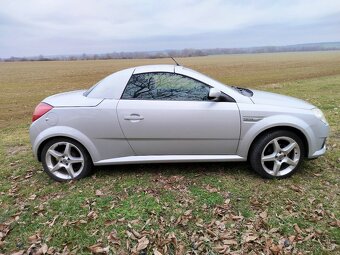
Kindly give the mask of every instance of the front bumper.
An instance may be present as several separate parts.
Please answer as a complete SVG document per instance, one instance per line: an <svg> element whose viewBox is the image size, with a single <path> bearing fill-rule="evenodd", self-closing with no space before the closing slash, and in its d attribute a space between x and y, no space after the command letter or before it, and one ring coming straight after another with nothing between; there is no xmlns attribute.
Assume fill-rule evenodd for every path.
<svg viewBox="0 0 340 255"><path fill-rule="evenodd" d="M325 154L326 150L326 142L321 149L315 152L311 156L307 157L310 159L314 159Z"/></svg>
<svg viewBox="0 0 340 255"><path fill-rule="evenodd" d="M314 159L325 154L326 150L326 141L329 135L330 130L330 126L320 121L317 125L315 125L310 129L311 133L309 144L309 149L308 158L310 159Z"/></svg>

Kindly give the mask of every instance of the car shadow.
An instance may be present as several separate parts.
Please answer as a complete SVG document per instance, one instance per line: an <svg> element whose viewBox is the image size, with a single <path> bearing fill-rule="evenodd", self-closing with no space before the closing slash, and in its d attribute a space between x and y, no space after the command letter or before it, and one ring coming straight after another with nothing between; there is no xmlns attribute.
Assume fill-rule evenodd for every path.
<svg viewBox="0 0 340 255"><path fill-rule="evenodd" d="M248 176L250 175L253 176L255 175L247 162L206 162L202 163L163 163L141 164L118 165L102 166L96 166L95 171L96 175L101 176L132 175L148 174L155 175L185 175L189 176L200 175L212 175L221 174L235 176L235 175Z"/></svg>

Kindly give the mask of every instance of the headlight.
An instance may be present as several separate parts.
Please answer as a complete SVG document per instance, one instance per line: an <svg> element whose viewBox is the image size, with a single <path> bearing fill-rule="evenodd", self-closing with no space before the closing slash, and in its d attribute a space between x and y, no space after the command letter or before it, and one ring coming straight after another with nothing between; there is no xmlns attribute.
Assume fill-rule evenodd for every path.
<svg viewBox="0 0 340 255"><path fill-rule="evenodd" d="M323 113L320 109L316 108L312 109L313 112L316 117L326 124L328 124L326 119Z"/></svg>

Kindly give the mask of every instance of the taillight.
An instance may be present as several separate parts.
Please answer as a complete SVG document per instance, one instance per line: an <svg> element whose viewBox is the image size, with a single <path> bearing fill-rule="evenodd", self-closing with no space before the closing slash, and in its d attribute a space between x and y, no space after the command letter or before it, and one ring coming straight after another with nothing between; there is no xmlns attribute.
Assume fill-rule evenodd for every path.
<svg viewBox="0 0 340 255"><path fill-rule="evenodd" d="M33 122L38 119L53 108L51 105L50 105L42 102L38 104L35 109L32 117L32 122Z"/></svg>

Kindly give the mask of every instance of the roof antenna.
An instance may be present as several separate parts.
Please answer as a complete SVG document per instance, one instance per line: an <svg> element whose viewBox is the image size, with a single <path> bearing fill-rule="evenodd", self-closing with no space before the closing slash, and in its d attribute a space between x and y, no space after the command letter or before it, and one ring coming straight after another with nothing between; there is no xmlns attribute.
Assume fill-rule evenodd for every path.
<svg viewBox="0 0 340 255"><path fill-rule="evenodd" d="M180 66L176 60L172 57L170 56L171 59L175 62L177 66Z"/></svg>

